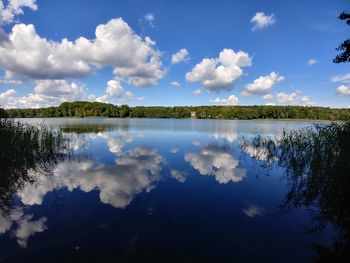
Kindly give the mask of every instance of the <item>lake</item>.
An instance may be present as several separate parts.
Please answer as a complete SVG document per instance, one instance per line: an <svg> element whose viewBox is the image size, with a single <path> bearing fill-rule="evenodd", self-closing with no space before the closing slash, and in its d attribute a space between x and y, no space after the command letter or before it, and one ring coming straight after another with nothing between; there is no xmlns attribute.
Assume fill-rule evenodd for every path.
<svg viewBox="0 0 350 263"><path fill-rule="evenodd" d="M30 180L16 192L13 198L13 207L9 216L0 216L0 262L137 262L141 261L184 262L311 262L315 254L312 244L330 245L336 233L330 225L320 233L307 232L312 220L303 206L285 213L280 212L279 206L290 186L281 167L270 167L268 171L259 165L259 160L252 158L252 151L240 147L242 138L252 138L257 135L273 137L279 135L283 129L294 130L313 125L313 122L295 121L259 121L174 119L22 119L23 123L42 124L62 131L69 142L65 158L54 164L49 174L32 171L34 180Z"/></svg>

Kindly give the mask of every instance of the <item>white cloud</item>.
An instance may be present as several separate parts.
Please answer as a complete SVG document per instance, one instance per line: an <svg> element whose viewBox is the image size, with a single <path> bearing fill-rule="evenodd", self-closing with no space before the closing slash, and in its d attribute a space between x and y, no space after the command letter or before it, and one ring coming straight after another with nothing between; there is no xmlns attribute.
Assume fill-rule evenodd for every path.
<svg viewBox="0 0 350 263"><path fill-rule="evenodd" d="M337 82L350 83L350 73L345 73L347 74L333 76L331 79L332 82Z"/></svg>
<svg viewBox="0 0 350 263"><path fill-rule="evenodd" d="M13 89L9 89L11 90L8 90L2 93L0 93L0 106L2 107L6 107L8 103L9 98L17 92Z"/></svg>
<svg viewBox="0 0 350 263"><path fill-rule="evenodd" d="M184 61L188 60L188 54L189 54L187 50L188 49L182 48L184 49L181 49L176 53L172 55L171 60L172 64L176 64L181 62Z"/></svg>
<svg viewBox="0 0 350 263"><path fill-rule="evenodd" d="M350 86L344 85L342 85L338 87L336 91L336 94L340 96L350 96Z"/></svg>
<svg viewBox="0 0 350 263"><path fill-rule="evenodd" d="M282 92L276 94L276 98L279 103L293 103L297 97L299 93L297 92L293 92L289 94Z"/></svg>
<svg viewBox="0 0 350 263"><path fill-rule="evenodd" d="M175 81L174 81L170 83L171 86L177 88L181 87L181 84L179 82Z"/></svg>
<svg viewBox="0 0 350 263"><path fill-rule="evenodd" d="M251 23L253 23L253 26L252 31L255 31L269 26L270 25L274 24L276 21L274 14L269 15L265 15L265 13L263 12L257 12L251 20Z"/></svg>
<svg viewBox="0 0 350 263"><path fill-rule="evenodd" d="M147 13L149 14L144 15L144 17L143 17L146 22L148 22L151 27L154 27L155 20L155 16L151 13Z"/></svg>
<svg viewBox="0 0 350 263"><path fill-rule="evenodd" d="M41 81L36 81L36 85L34 90L35 94L56 97L62 98L67 98L67 100L76 100L80 98L85 96L85 88L84 86L80 86L74 82L70 83L70 84L65 80L39 80Z"/></svg>
<svg viewBox="0 0 350 263"><path fill-rule="evenodd" d="M122 18L111 20L105 24L98 25L95 32L96 38L91 40L81 37L73 41L75 42L64 39L60 42L51 41L41 37L37 34L33 25L18 24L14 25L8 37L7 41L3 41L0 45L0 67L7 71L9 76L20 76L32 79L62 79L70 77L80 77L89 75L98 68L110 66L114 68L113 72L119 77L125 80L133 86L142 87L154 85L157 81L163 77L164 73L160 59L161 53L155 47L155 42L148 37L142 38L136 34Z"/></svg>
<svg viewBox="0 0 350 263"><path fill-rule="evenodd" d="M250 84L245 85L244 89L241 94L241 95L245 96L254 95L265 95L271 92L272 88L278 84L280 82L284 80L284 76L280 76L276 73L275 72L271 72L270 74L265 76L261 76L257 79L255 79L253 83L248 83Z"/></svg>
<svg viewBox="0 0 350 263"><path fill-rule="evenodd" d="M211 99L210 102L217 105L237 105L238 103L238 99L235 95L231 95L228 98L220 99L221 98Z"/></svg>
<svg viewBox="0 0 350 263"><path fill-rule="evenodd" d="M308 61L308 65L313 65L317 63L317 60L315 59L309 59Z"/></svg>
<svg viewBox="0 0 350 263"><path fill-rule="evenodd" d="M310 97L308 96L302 96L300 100L302 105L306 105L309 106L314 105L316 104L312 102Z"/></svg>
<svg viewBox="0 0 350 263"><path fill-rule="evenodd" d="M265 95L262 97L264 100L269 100L273 99L273 95L270 93Z"/></svg>
<svg viewBox="0 0 350 263"><path fill-rule="evenodd" d="M251 57L246 53L242 51L235 52L234 50L230 49L225 49L220 52L219 58L205 58L193 68L191 72L186 73L186 77L187 81L192 82L200 82L202 87L205 88L211 92L229 91L232 90L234 82L243 75L243 70L240 68L251 66Z"/></svg>
<svg viewBox="0 0 350 263"><path fill-rule="evenodd" d="M136 98L135 97L133 93L129 91L124 91L119 79L114 79L107 82L107 86L105 90L105 95L102 96L95 99L96 101L103 102L113 102L120 103L132 100L144 101L144 97L140 97Z"/></svg>
<svg viewBox="0 0 350 263"><path fill-rule="evenodd" d="M46 107L60 104L64 102L69 101L83 100L87 98L86 89L84 85L80 85L74 82L69 83L65 80L38 80L34 89L34 93L31 93L26 96L20 97L13 97L14 91L12 90L11 94L3 104L7 108L33 108Z"/></svg>
<svg viewBox="0 0 350 263"><path fill-rule="evenodd" d="M193 89L192 94L197 95L199 95L203 92L199 89L195 89L197 90L194 90Z"/></svg>
<svg viewBox="0 0 350 263"><path fill-rule="evenodd" d="M228 149L219 145L213 144L205 147L198 153L187 153L185 156L185 160L191 164L201 175L206 175L215 176L216 181L220 183L237 182L241 181L246 175L246 170L244 169L237 168L238 164L238 161L232 157L232 155L228 153Z"/></svg>
<svg viewBox="0 0 350 263"><path fill-rule="evenodd" d="M111 80L109 81L108 81L106 89L106 94L111 97L121 97L123 93L123 88L120 83L120 81L116 80Z"/></svg>
<svg viewBox="0 0 350 263"><path fill-rule="evenodd" d="M10 23L15 22L14 20L15 16L23 14L23 8L25 7L33 10L34 11L38 9L37 5L36 4L36 0L8 0L8 2L7 6L4 5L2 0L0 2L0 25L3 23Z"/></svg>
<svg viewBox="0 0 350 263"><path fill-rule="evenodd" d="M282 92L276 94L276 99L278 103L285 104L294 105L311 106L316 104L310 100L312 99L308 96L301 96L300 93L302 92L298 91L294 91L296 92L288 93L290 94Z"/></svg>

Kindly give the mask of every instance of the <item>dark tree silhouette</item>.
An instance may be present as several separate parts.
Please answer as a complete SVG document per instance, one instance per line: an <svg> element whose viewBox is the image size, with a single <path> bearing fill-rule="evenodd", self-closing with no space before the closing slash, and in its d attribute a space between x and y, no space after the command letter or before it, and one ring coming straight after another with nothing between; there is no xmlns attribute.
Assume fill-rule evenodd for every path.
<svg viewBox="0 0 350 263"><path fill-rule="evenodd" d="M336 58L332 61L335 63L339 63L350 62L350 39L348 39L344 41L336 48L337 51L341 51L342 53L336 56ZM348 26L349 25L350 27L350 13L348 13L342 12L339 16L338 18L341 20L345 20Z"/></svg>

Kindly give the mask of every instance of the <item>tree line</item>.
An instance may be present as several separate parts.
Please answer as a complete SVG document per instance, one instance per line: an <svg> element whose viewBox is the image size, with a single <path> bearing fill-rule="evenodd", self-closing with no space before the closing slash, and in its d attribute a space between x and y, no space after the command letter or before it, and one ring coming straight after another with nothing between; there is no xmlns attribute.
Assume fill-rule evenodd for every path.
<svg viewBox="0 0 350 263"><path fill-rule="evenodd" d="M312 120L350 121L350 109L337 109L324 107L298 106L195 106L161 107L142 106L130 107L127 105L116 105L98 102L92 102L78 101L76 102L65 102L57 107L53 107L33 109L8 109L1 113L13 118L70 117L78 117L82 118L87 117L128 118L191 118L191 112L195 112L197 118L204 119L314 119Z"/></svg>

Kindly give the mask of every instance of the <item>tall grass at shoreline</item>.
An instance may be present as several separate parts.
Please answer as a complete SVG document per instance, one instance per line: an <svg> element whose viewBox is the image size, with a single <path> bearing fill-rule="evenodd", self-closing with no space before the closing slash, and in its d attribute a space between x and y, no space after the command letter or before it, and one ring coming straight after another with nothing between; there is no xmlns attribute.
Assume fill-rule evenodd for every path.
<svg viewBox="0 0 350 263"><path fill-rule="evenodd" d="M7 118L0 118L0 204L0 213L5 214L9 212L11 205L13 194L23 187L26 182L31 182L35 181L35 175L37 171L48 173L54 164L63 157L65 149L65 140L61 132L49 129L42 125L35 126L21 123Z"/></svg>

